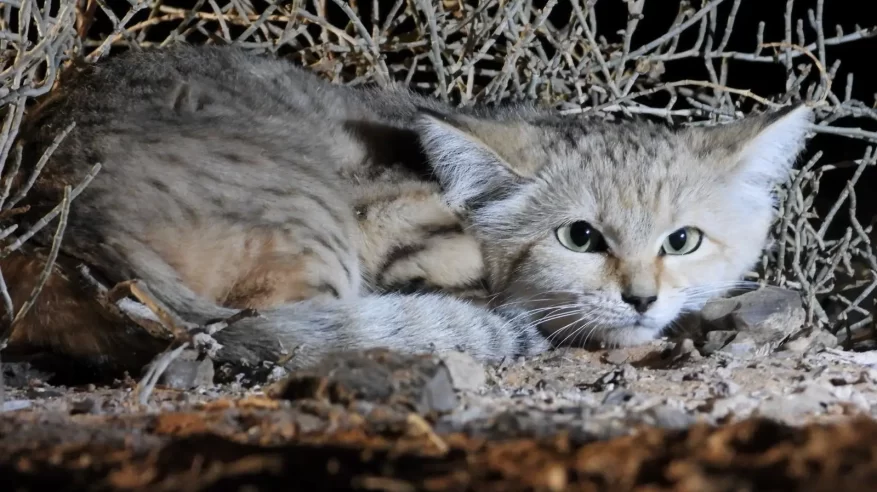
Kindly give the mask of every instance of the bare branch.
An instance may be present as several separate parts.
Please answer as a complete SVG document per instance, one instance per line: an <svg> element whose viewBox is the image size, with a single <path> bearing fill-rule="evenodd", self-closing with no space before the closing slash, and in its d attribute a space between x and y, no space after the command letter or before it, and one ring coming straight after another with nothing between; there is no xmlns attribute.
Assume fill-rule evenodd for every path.
<svg viewBox="0 0 877 492"><path fill-rule="evenodd" d="M48 257L36 284L32 290L28 298L21 307L12 321L12 329L14 329L16 323L20 322L26 315L35 303L39 295L44 287L54 268L57 257L59 253L63 235L66 228L70 207L71 198L70 193L70 186L65 186L63 198L61 205L61 215L52 243ZM6 340L0 342L1 346Z"/></svg>

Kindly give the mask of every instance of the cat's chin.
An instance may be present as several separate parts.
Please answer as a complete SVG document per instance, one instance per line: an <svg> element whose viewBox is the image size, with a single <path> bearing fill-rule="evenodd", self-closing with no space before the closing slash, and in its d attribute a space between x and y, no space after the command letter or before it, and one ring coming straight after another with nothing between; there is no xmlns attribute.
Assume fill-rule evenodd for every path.
<svg viewBox="0 0 877 492"><path fill-rule="evenodd" d="M608 348L615 348L636 346L645 344L654 340L662 333L662 329L643 325L631 325L623 327L605 327L586 334L581 332L575 333L568 333L572 330L553 330L542 328L554 346L566 346L596 348L600 346Z"/></svg>
<svg viewBox="0 0 877 492"><path fill-rule="evenodd" d="M646 344L656 339L662 330L646 326L635 325L629 327L606 330L600 333L600 340L606 347L628 347Z"/></svg>

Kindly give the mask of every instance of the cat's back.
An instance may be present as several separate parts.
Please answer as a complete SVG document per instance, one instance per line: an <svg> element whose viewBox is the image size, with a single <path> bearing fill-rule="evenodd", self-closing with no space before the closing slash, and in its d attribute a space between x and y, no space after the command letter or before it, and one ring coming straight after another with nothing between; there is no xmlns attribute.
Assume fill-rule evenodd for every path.
<svg viewBox="0 0 877 492"><path fill-rule="evenodd" d="M78 123L109 123L108 118L131 119L149 119L153 116L171 116L164 109L174 111L179 115L187 110L220 109L212 106L226 106L230 112L278 115L298 110L304 115L318 111L324 116L329 116L349 100L347 88L325 82L317 76L284 60L266 55L255 56L230 46L198 46L179 45L170 48L132 51L109 57L96 63L71 68L65 75L60 88L39 107L39 114L50 122L66 118L75 118Z"/></svg>
<svg viewBox="0 0 877 492"><path fill-rule="evenodd" d="M269 54L254 54L232 46L200 46L178 45L168 48L131 51L72 69L66 74L60 88L32 111L29 119L33 130L59 130L64 120L76 119L77 125L95 128L136 122L145 126L158 123L178 125L190 124L193 118L236 118L242 132L271 120L282 120L287 126L334 123L365 120L404 128L419 107L446 108L438 102L415 94L398 85L380 88L374 86L356 87L332 83L288 60ZM249 125L243 125L243 118L250 118Z"/></svg>
<svg viewBox="0 0 877 492"><path fill-rule="evenodd" d="M345 131L343 122L351 116L349 109L357 100L350 89L332 84L285 61L268 56L253 56L232 47L178 47L167 49L132 52L108 58L68 76L57 89L28 114L22 135L25 146L23 166L25 176L63 130L75 124L53 153L27 199L35 205L27 220L39 218L46 207L58 202L63 185L77 186L97 162L102 166L96 177L77 199L70 213L65 244L69 254L99 262L125 249L123 255L150 250L197 276L252 250L254 257L287 246L285 237L304 234L290 230L295 224L326 224L327 233L345 236L352 226L349 208L335 176L337 167L361 161L366 150ZM249 231L269 231L257 237Z"/></svg>
<svg viewBox="0 0 877 492"><path fill-rule="evenodd" d="M289 61L270 55L249 53L233 46L180 46L127 52L88 65L73 68L63 75L61 86L28 112L23 132L30 163L35 161L72 122L76 125L59 147L47 172L54 175L52 181L69 184L82 178L95 162L114 161L112 172L139 173L143 166L136 165L138 152L154 156L161 147L175 145L182 152L204 152L206 146L225 156L253 151L274 162L288 161L292 155L294 167L353 168L375 151L375 141L385 148L389 128L392 138L409 137L398 133L406 131L419 106L443 108L439 102L416 95L399 86L358 88L331 83ZM188 164L203 163L204 159L192 159L177 155L163 161L181 160Z"/></svg>

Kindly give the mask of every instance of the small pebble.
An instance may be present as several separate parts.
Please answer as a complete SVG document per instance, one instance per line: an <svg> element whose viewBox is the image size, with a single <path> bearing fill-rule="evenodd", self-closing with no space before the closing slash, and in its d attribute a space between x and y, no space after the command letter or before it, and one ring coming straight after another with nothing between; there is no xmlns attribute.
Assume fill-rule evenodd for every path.
<svg viewBox="0 0 877 492"><path fill-rule="evenodd" d="M94 399L90 398L85 398L85 399L73 402L69 410L72 415L81 414L89 414L96 413L98 409L98 404Z"/></svg>
<svg viewBox="0 0 877 492"><path fill-rule="evenodd" d="M676 344L671 351L671 356L675 359L686 357L692 360L698 360L702 358L700 353L695 346L693 340L686 338Z"/></svg>
<svg viewBox="0 0 877 492"><path fill-rule="evenodd" d="M625 350L612 350L607 353L605 358L606 362L610 364L619 365L625 363L629 359L629 355Z"/></svg>
<svg viewBox="0 0 877 492"><path fill-rule="evenodd" d="M670 429L684 429L690 426L696 421L695 417L684 411L667 405L658 405L645 411L653 418L655 426Z"/></svg>
<svg viewBox="0 0 877 492"><path fill-rule="evenodd" d="M720 381L712 386L711 391L714 396L724 398L735 395L739 390L740 386L732 381Z"/></svg>
<svg viewBox="0 0 877 492"><path fill-rule="evenodd" d="M619 405L627 402L631 400L635 395L633 392L624 388L618 388L607 393L602 402L602 404L607 405Z"/></svg>
<svg viewBox="0 0 877 492"><path fill-rule="evenodd" d="M29 400L12 400L10 401L3 402L2 409L3 412L21 410L29 408L34 404Z"/></svg>
<svg viewBox="0 0 877 492"><path fill-rule="evenodd" d="M701 352L705 355L709 355L720 350L738 334L734 331L719 330L707 332L705 338L705 340Z"/></svg>
<svg viewBox="0 0 877 492"><path fill-rule="evenodd" d="M471 355L461 352L454 351L441 354L440 358L442 363L448 371L454 388L459 391L475 391L483 387L487 382L487 375L483 366L474 359Z"/></svg>

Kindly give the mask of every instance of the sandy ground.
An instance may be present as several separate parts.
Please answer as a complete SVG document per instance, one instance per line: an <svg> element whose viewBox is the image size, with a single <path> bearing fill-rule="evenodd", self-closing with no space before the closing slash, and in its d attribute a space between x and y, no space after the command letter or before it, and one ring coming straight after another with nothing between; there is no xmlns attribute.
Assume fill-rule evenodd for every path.
<svg viewBox="0 0 877 492"><path fill-rule="evenodd" d="M740 309L754 304L744 298L723 311L713 306L687 333L634 348L589 350L561 348L541 356L484 365L461 353L412 356L379 350L340 354L315 367L289 374L278 372L265 384L213 384L211 361L178 361L143 406L139 403L137 382L129 379L104 387L52 387L25 365L4 364L7 386L0 422L0 472L24 491L49 486L63 490L230 490L246 485L253 490L274 490L294 473L308 491L331 487L340 490L855 490L864 483L877 483L877 352L838 349L835 338L824 333L789 337L801 317L800 305L770 302L771 309Z"/></svg>

